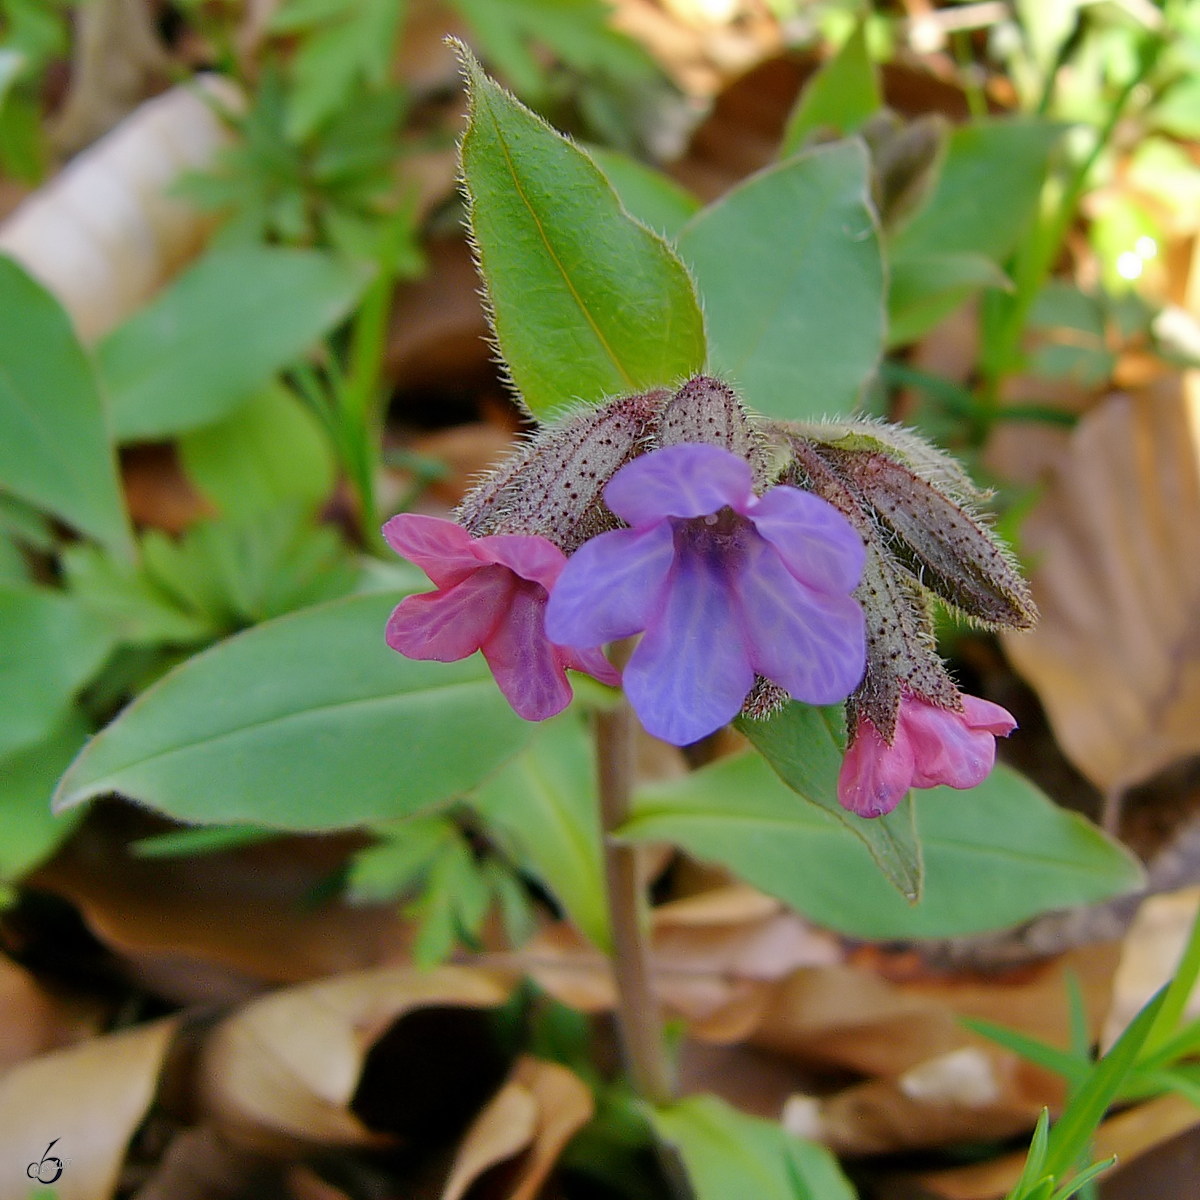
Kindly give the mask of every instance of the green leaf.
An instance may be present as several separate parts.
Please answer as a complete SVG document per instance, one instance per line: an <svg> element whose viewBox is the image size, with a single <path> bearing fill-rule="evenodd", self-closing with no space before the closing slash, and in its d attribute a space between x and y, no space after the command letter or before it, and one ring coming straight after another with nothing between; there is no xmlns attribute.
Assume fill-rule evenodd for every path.
<svg viewBox="0 0 1200 1200"><path fill-rule="evenodd" d="M1049 154L1063 130L1063 125L1036 118L982 119L957 128L950 137L942 169L929 199L892 241L893 258L913 260L933 255L979 254L1001 263L1011 252L1034 214L1042 186Z"/></svg>
<svg viewBox="0 0 1200 1200"><path fill-rule="evenodd" d="M410 661L391 651L382 640L385 622L399 595L373 594L328 603L257 626L183 663L143 694L91 742L60 783L56 802L63 807L115 791L191 823L253 823L287 829L328 829L405 816L476 786L522 749L537 727L516 717L497 689L479 655L454 664Z"/></svg>
<svg viewBox="0 0 1200 1200"><path fill-rule="evenodd" d="M791 701L783 711L765 721L739 719L736 724L790 789L831 815L853 832L866 846L877 866L906 899L915 903L921 896L924 875L920 843L916 835L915 812L911 791L892 813L877 819L864 819L843 808L837 800L836 781L845 748L845 729L841 706L822 709Z"/></svg>
<svg viewBox="0 0 1200 1200"><path fill-rule="evenodd" d="M1090 1057L1071 1051L1066 1051L1007 1027L982 1018L963 1017L962 1023L975 1032L1027 1059L1031 1062L1061 1076L1073 1087L1077 1087L1086 1079L1092 1065Z"/></svg>
<svg viewBox="0 0 1200 1200"><path fill-rule="evenodd" d="M606 396L671 383L702 369L705 359L704 320L685 267L661 239L630 218L595 163L485 76L466 49L462 51L471 93L471 118L462 146L463 172L471 198L472 230L489 297L496 336L514 382L533 414L540 416L578 398L593 403Z"/></svg>
<svg viewBox="0 0 1200 1200"><path fill-rule="evenodd" d="M386 83L397 36L407 6L404 0L289 0L272 15L268 28L277 33L306 33L290 65L293 87L287 125L290 137L298 142L304 139L350 103L357 85L363 84L378 89Z"/></svg>
<svg viewBox="0 0 1200 1200"><path fill-rule="evenodd" d="M0 719L0 757L48 738L64 719L76 693L93 677L113 648L113 637L90 621L81 606L63 593L26 585L0 586Z"/></svg>
<svg viewBox="0 0 1200 1200"><path fill-rule="evenodd" d="M564 63L587 75L606 75L630 85L654 79L656 72L652 60L637 42L611 27L612 8L605 0L451 0L470 25L483 57L494 64L520 93L530 98L544 96L549 80L536 48L549 47Z"/></svg>
<svg viewBox="0 0 1200 1200"><path fill-rule="evenodd" d="M51 812L50 801L56 782L84 742L88 732L87 724L77 710L72 709L44 740L6 757L0 764L0 881L15 881L47 857L77 823L78 813L58 817Z"/></svg>
<svg viewBox="0 0 1200 1200"><path fill-rule="evenodd" d="M1108 1052L1096 1064L1059 1119L1051 1128L1043 1171L1058 1180L1078 1164L1087 1151L1095 1132L1134 1064L1162 1006L1165 989L1147 1003Z"/></svg>
<svg viewBox="0 0 1200 1200"><path fill-rule="evenodd" d="M594 764L590 740L576 715L568 714L542 725L529 748L469 798L472 805L512 846L519 861L529 863L534 873L562 905L578 928L599 948L608 951L609 937Z"/></svg>
<svg viewBox="0 0 1200 1200"><path fill-rule="evenodd" d="M756 174L699 213L679 234L678 249L691 267L703 297L708 325L711 368L739 385L749 405L773 417L806 418L853 409L879 358L884 338L885 284L878 229L869 200L867 152L860 142L844 142L816 149Z"/></svg>
<svg viewBox="0 0 1200 1200"><path fill-rule="evenodd" d="M701 208L699 200L667 175L618 151L598 146L587 146L588 153L597 164L620 199L627 212L669 241L673 241L683 227Z"/></svg>
<svg viewBox="0 0 1200 1200"><path fill-rule="evenodd" d="M837 818L796 798L756 753L726 758L677 782L644 789L636 798L633 818L622 832L639 840L670 840L701 858L719 862L764 891L777 896L821 925L856 936L884 939L950 936L1006 927L1043 911L1106 899L1140 885L1141 872L1129 854L1077 815L1059 809L1022 776L1000 765L984 783L966 792L939 787L918 794L917 822L925 863L925 889L922 902L912 907L885 881L862 844Z"/></svg>
<svg viewBox="0 0 1200 1200"><path fill-rule="evenodd" d="M108 629L115 641L133 645L183 645L210 640L219 633L219 628L211 618L186 609L150 576L142 565L116 560L89 544L67 547L61 559L70 594L98 627Z"/></svg>
<svg viewBox="0 0 1200 1200"><path fill-rule="evenodd" d="M26 501L48 511L122 555L132 557L132 544L103 405L89 364L66 314L56 300L9 258L0 255L0 310L6 315L0 325L0 486Z"/></svg>
<svg viewBox="0 0 1200 1200"><path fill-rule="evenodd" d="M856 1194L828 1150L814 1143L804 1141L786 1132L779 1124L741 1113L713 1095L699 1095L650 1113L652 1123L660 1138L677 1149L684 1163L696 1200L826 1200L855 1200Z"/></svg>
<svg viewBox="0 0 1200 1200"><path fill-rule="evenodd" d="M853 134L882 105L882 97L874 66L868 54L864 24L860 22L838 53L821 67L804 88L787 122L779 157L786 157L800 149L811 133L830 129L841 135Z"/></svg>
<svg viewBox="0 0 1200 1200"><path fill-rule="evenodd" d="M993 260L977 253L955 253L951 254L930 254L917 257L894 257L890 264L891 270L888 303L889 323L888 346L900 346L916 340L966 300L974 292L983 287L1012 291L1012 282Z"/></svg>
<svg viewBox="0 0 1200 1200"><path fill-rule="evenodd" d="M110 396L115 430L121 441L162 438L219 421L230 414L277 371L304 352L347 314L369 281L369 271L321 251L249 246L210 252L147 306L110 334L98 346L98 364Z"/></svg>
<svg viewBox="0 0 1200 1200"><path fill-rule="evenodd" d="M151 859L178 857L189 857L239 848L278 838L280 831L253 825L215 825L211 826L178 829L165 833L141 838L131 844L130 848L135 857Z"/></svg>
<svg viewBox="0 0 1200 1200"><path fill-rule="evenodd" d="M347 881L347 894L352 902L363 904L393 901L412 885L427 869L433 859L444 846L458 837L458 829L451 819L441 814L419 815L396 825L374 830L383 840L355 854Z"/></svg>
<svg viewBox="0 0 1200 1200"><path fill-rule="evenodd" d="M225 420L187 434L180 439L179 448L186 473L199 488L227 516L246 519L293 503L310 512L324 502L332 491L336 471L333 453L321 428L310 412L284 386L272 384L241 406Z"/></svg>

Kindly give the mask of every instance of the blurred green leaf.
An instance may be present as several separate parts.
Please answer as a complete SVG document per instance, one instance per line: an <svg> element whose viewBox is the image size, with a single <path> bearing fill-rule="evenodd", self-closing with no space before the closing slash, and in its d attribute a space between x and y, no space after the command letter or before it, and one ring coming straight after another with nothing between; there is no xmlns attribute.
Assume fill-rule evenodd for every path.
<svg viewBox="0 0 1200 1200"><path fill-rule="evenodd" d="M412 886L427 869L438 852L459 834L454 821L442 814L417 815L405 821L371 830L381 840L354 855L348 876L346 888L348 897L353 903L364 904L394 901Z"/></svg>
<svg viewBox="0 0 1200 1200"><path fill-rule="evenodd" d="M801 803L756 753L721 760L677 782L645 788L635 797L634 816L622 832L639 840L672 840L697 857L721 863L758 888L776 896L820 924L854 936L883 939L952 936L1006 927L1044 911L1110 898L1139 886L1142 874L1132 856L1077 815L1058 808L1028 781L1000 765L982 785L966 791L939 788L921 791L916 801L918 830L925 863L925 890L920 904L910 906L881 875L864 846L838 819L813 804Z"/></svg>
<svg viewBox="0 0 1200 1200"><path fill-rule="evenodd" d="M209 640L218 634L219 629L209 618L186 610L148 574L143 565L116 560L92 546L77 545L65 548L61 560L70 593L96 625L109 631L115 641L132 645L184 645Z"/></svg>
<svg viewBox="0 0 1200 1200"><path fill-rule="evenodd" d="M916 835L915 812L911 791L896 809L887 816L868 820L845 810L837 800L836 780L845 749L845 724L841 707L819 708L792 701L779 713L766 720L740 719L735 723L792 791L836 818L865 844L877 866L904 897L914 903L921 897L924 875L920 843Z"/></svg>
<svg viewBox="0 0 1200 1200"><path fill-rule="evenodd" d="M47 510L121 555L132 556L132 545L103 403L89 364L66 314L56 300L9 258L0 255L0 309L6 316L0 324L0 485L25 501Z"/></svg>
<svg viewBox="0 0 1200 1200"><path fill-rule="evenodd" d="M540 98L549 84L548 73L540 60L539 47L546 46L563 62L585 75L606 75L628 85L655 76L653 61L636 41L611 27L612 6L604 0L450 0L468 22L484 58L504 74L518 92L530 98Z"/></svg>
<svg viewBox="0 0 1200 1200"><path fill-rule="evenodd" d="M685 268L663 241L629 218L601 172L589 158L487 78L464 49L464 63L470 80L472 115L462 148L464 176L472 198L472 227L499 344L515 384L533 413L540 416L580 398L593 403L608 395L669 383L701 369L705 356L703 319Z"/></svg>
<svg viewBox="0 0 1200 1200"><path fill-rule="evenodd" d="M699 1095L651 1112L651 1120L660 1138L679 1151L697 1200L732 1200L736 1197L757 1200L855 1200L856 1194L828 1149L787 1133L779 1124L741 1113L713 1095Z"/></svg>
<svg viewBox="0 0 1200 1200"><path fill-rule="evenodd" d="M885 284L878 229L869 200L869 162L860 142L844 142L819 148L758 173L700 212L678 235L679 251L692 269L703 298L710 343L710 368L737 383L750 406L772 417L804 419L853 410L882 353L884 332Z"/></svg>
<svg viewBox="0 0 1200 1200"><path fill-rule="evenodd" d="M310 348L315 341L345 317L369 281L369 271L323 252L272 247L246 247L211 252L175 280L168 289L99 343L98 364L111 400L116 434L123 441L163 438L219 421L243 403L277 371Z"/></svg>
<svg viewBox="0 0 1200 1200"><path fill-rule="evenodd" d="M891 259L888 301L889 319L888 346L904 345L916 340L931 329L976 291L983 287L1011 291L1013 283L992 259L976 253L927 254L916 258L899 256Z"/></svg>
<svg viewBox="0 0 1200 1200"><path fill-rule="evenodd" d="M688 220L700 210L701 205L698 199L667 175L618 151L596 146L588 146L588 153L598 165L628 212L668 241L673 241Z"/></svg>
<svg viewBox="0 0 1200 1200"><path fill-rule="evenodd" d="M1000 264L1008 256L1033 217L1044 180L1049 156L1064 127L1041 118L979 119L954 130L949 139L942 168L929 199L891 241L890 257L912 261L936 255L980 254Z"/></svg>
<svg viewBox="0 0 1200 1200"><path fill-rule="evenodd" d="M527 865L560 903L574 923L600 950L610 948L594 764L590 740L575 714L567 714L543 725L528 748L469 798L469 802L514 851L518 862Z"/></svg>
<svg viewBox="0 0 1200 1200"><path fill-rule="evenodd" d="M824 63L803 89L787 121L779 156L784 158L801 149L811 133L830 130L839 135L853 134L883 103L875 69L867 50L864 24L860 22L836 55Z"/></svg>
<svg viewBox="0 0 1200 1200"><path fill-rule="evenodd" d="M151 859L193 856L230 850L256 844L279 837L279 831L254 825L213 825L213 826L178 829L170 832L141 838L129 845L135 857Z"/></svg>
<svg viewBox="0 0 1200 1200"><path fill-rule="evenodd" d="M273 33L301 34L300 45L290 65L293 88L287 122L290 136L299 142L344 108L359 83L378 89L386 85L397 36L407 8L406 0L288 0L272 14L268 27Z"/></svg>
<svg viewBox="0 0 1200 1200"><path fill-rule="evenodd" d="M58 779L86 740L89 728L80 713L72 708L44 740L6 756L0 763L0 882L14 882L47 857L76 824L79 814L53 815L50 800Z"/></svg>
<svg viewBox="0 0 1200 1200"><path fill-rule="evenodd" d="M63 593L31 585L0 585L0 724L0 756L45 740L64 719L77 692L92 678L114 648L113 636L90 621L80 605Z"/></svg>
<svg viewBox="0 0 1200 1200"><path fill-rule="evenodd" d="M291 504L309 512L328 499L335 480L335 459L323 430L307 408L303 407L291 392L279 384L270 385L219 423L183 435L178 444L186 474L226 516L246 520Z"/></svg>
<svg viewBox="0 0 1200 1200"><path fill-rule="evenodd" d="M58 804L71 805L108 792L121 793L190 823L252 823L294 829L328 829L399 817L472 789L522 749L537 727L518 718L498 691L480 656L452 664L408 660L388 649L383 640L385 622L399 595L371 594L310 608L251 629L183 663L141 696L90 743L59 785Z"/></svg>

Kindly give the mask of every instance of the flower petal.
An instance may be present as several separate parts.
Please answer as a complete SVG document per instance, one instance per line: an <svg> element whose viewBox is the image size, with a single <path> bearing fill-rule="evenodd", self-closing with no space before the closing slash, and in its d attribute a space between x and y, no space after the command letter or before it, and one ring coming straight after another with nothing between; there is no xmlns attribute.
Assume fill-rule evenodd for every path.
<svg viewBox="0 0 1200 1200"><path fill-rule="evenodd" d="M755 679L743 641L741 625L723 569L710 559L686 545L680 550L668 582L665 601L624 670L625 691L645 730L674 745L687 745L717 730L736 716Z"/></svg>
<svg viewBox="0 0 1200 1200"><path fill-rule="evenodd" d="M786 689L794 698L812 704L831 704L844 700L859 683L865 668L865 624L861 607L847 594L834 595L811 590L789 573L775 547L752 533L745 541L745 557L733 580L744 624L750 659L755 671Z"/></svg>
<svg viewBox="0 0 1200 1200"><path fill-rule="evenodd" d="M665 521L644 530L618 530L602 534L586 542L568 561L551 593L546 616L547 637L559 646L594 647L645 629L661 603L660 595L674 556L673 530Z"/></svg>
<svg viewBox="0 0 1200 1200"><path fill-rule="evenodd" d="M608 661L599 647L583 649L559 646L559 653L566 666L572 669L584 672L603 683L616 687L621 685L621 673Z"/></svg>
<svg viewBox="0 0 1200 1200"><path fill-rule="evenodd" d="M983 781L991 771L995 761L995 737L985 729L975 730L968 727L964 714L932 705L910 696L902 698L897 728L903 727L912 744L915 764L913 786L924 788L943 785L961 789L975 786Z"/></svg>
<svg viewBox="0 0 1200 1200"><path fill-rule="evenodd" d="M390 519L383 527L383 535L391 547L399 554L422 569L438 587L453 587L479 566L481 559L477 552L477 543L465 529L451 521L419 514L403 513Z"/></svg>
<svg viewBox="0 0 1200 1200"><path fill-rule="evenodd" d="M544 628L546 590L534 582L517 580L506 615L482 646L482 651L501 691L519 716L531 721L544 720L562 711L572 699L572 691L566 677L561 651L549 643Z"/></svg>
<svg viewBox="0 0 1200 1200"><path fill-rule="evenodd" d="M719 447L702 444L683 444L659 449L635 459L620 469L605 488L604 498L609 508L631 526L640 528L669 517L688 518L712 514L727 506L741 512L753 499L751 467L743 460Z"/></svg>
<svg viewBox="0 0 1200 1200"><path fill-rule="evenodd" d="M476 540L476 551L483 560L504 565L522 578L538 583L549 593L568 560L561 549L546 538L536 535L493 535Z"/></svg>
<svg viewBox="0 0 1200 1200"><path fill-rule="evenodd" d="M914 765L913 751L906 732L898 727L893 745L888 746L871 722L860 718L855 737L847 752L840 769L837 784L838 799L842 806L862 817L871 818L882 816L892 811L902 799L912 784Z"/></svg>
<svg viewBox="0 0 1200 1200"><path fill-rule="evenodd" d="M965 723L969 729L986 731L996 736L1007 736L1017 728L1017 721L1008 711L998 704L967 694L962 694Z"/></svg>
<svg viewBox="0 0 1200 1200"><path fill-rule="evenodd" d="M771 489L754 504L747 514L760 534L775 547L787 568L798 580L819 591L830 593L849 593L859 584L865 560L865 548L861 538L843 514L822 498L793 487L782 485Z"/></svg>
<svg viewBox="0 0 1200 1200"><path fill-rule="evenodd" d="M516 579L508 569L497 565L481 567L477 562L473 573L450 589L406 597L392 612L386 627L386 641L390 647L409 658L447 662L460 660L475 652L504 618L513 595Z"/></svg>

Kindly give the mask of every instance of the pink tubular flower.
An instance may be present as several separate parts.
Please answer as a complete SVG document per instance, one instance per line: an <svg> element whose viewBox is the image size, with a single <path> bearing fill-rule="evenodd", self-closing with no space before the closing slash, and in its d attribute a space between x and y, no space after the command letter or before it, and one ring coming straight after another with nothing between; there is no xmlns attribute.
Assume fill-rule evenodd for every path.
<svg viewBox="0 0 1200 1200"><path fill-rule="evenodd" d="M856 734L840 769L837 788L840 804L861 817L878 817L892 811L911 787L924 788L942 785L960 789L974 787L986 778L995 763L995 737L1011 734L1017 721L1001 706L970 695L962 695L963 712L938 707L907 693L901 698L893 744L889 746L868 719L860 719Z"/></svg>
<svg viewBox="0 0 1200 1200"><path fill-rule="evenodd" d="M796 698L819 705L843 700L863 676L865 655L863 613L852 595L864 563L864 545L847 520L823 499L789 486L776 486L759 498L753 493L751 466L729 451L707 444L677 444L646 454L620 468L603 492L606 505L631 528L604 533L585 543L569 560L551 595L546 617L548 634L559 642L592 647L645 631L624 672L625 692L647 731L681 746L715 731L737 715L758 674L776 683Z"/></svg>
<svg viewBox="0 0 1200 1200"><path fill-rule="evenodd" d="M607 684L619 684L619 675L598 650L580 650L550 642L545 633L544 617L548 594L568 560L559 548L543 537L530 535L503 535L475 538L452 521L415 514L401 514L388 521L382 532L393 549L426 572L438 591L406 597L391 614L386 631L387 644L407 658L453 662L481 650L503 694L518 714L528 720L543 720L563 710L573 697L564 668L586 671Z"/></svg>

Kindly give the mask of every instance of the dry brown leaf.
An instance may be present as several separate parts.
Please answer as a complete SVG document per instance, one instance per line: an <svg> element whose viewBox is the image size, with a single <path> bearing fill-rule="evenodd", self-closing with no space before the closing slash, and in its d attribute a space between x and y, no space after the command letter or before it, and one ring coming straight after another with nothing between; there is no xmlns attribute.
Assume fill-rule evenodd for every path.
<svg viewBox="0 0 1200 1200"><path fill-rule="evenodd" d="M167 191L185 170L206 168L231 135L196 89L200 88L229 105L238 103L237 89L223 76L199 76L191 85L174 88L142 105L41 188L25 199L0 227L0 250L13 256L60 300L84 340L95 341L134 311L199 250L215 221Z"/></svg>
<svg viewBox="0 0 1200 1200"><path fill-rule="evenodd" d="M235 1144L267 1153L289 1154L299 1145L371 1146L390 1140L369 1130L349 1109L368 1049L391 1024L409 1010L435 1005L485 1009L501 1004L511 992L511 980L473 968L447 966L426 972L411 968L394 968L356 973L280 991L251 1003L220 1024L200 1055L199 1084L203 1108L223 1135Z"/></svg>
<svg viewBox="0 0 1200 1200"><path fill-rule="evenodd" d="M1200 397L1194 386L1188 398L1177 383L1138 395L1111 397L1081 420L1045 495L1024 526L1022 549L1034 566L1031 584L1043 617L1033 632L1004 635L1004 645L1017 669L1038 691L1065 754L1111 797L1200 748Z"/></svg>
<svg viewBox="0 0 1200 1200"><path fill-rule="evenodd" d="M980 1043L963 1046L917 1065L895 1079L876 1079L845 1089L826 1101L815 1102L807 1128L797 1125L793 1106L785 1111L791 1131L820 1139L838 1153L852 1156L890 1153L941 1146L955 1142L1005 1138L1032 1128L1043 1107L1060 1105L1064 1096L1062 1080L995 1046Z"/></svg>
<svg viewBox="0 0 1200 1200"><path fill-rule="evenodd" d="M1099 1162L1116 1154L1120 1165L1127 1165L1141 1155L1200 1123L1200 1109L1177 1095L1165 1095L1108 1118L1098 1129L1093 1149L1093 1159ZM943 1200L999 1200L1013 1187L1019 1178L1025 1162L1025 1152L1018 1152L980 1165L919 1175L914 1178L929 1194Z"/></svg>
<svg viewBox="0 0 1200 1200"><path fill-rule="evenodd" d="M34 886L63 895L77 905L96 936L133 961L143 982L180 1003L241 1000L267 984L290 984L343 972L406 961L412 925L401 920L393 905L353 907L337 899L314 907L307 898L363 841L357 837L283 838L234 850L177 858L137 858L126 849L127 840L162 830L128 805L102 805L93 810L71 841L31 878Z"/></svg>
<svg viewBox="0 0 1200 1200"><path fill-rule="evenodd" d="M24 969L0 954L0 1072L36 1055L72 1044L95 1033L101 1013L51 995Z"/></svg>
<svg viewBox="0 0 1200 1200"><path fill-rule="evenodd" d="M532 1143L537 1131L540 1113L538 1102L529 1088L511 1079L484 1108L468 1130L459 1146L451 1172L440 1200L459 1200L478 1178L491 1168L514 1157Z"/></svg>
<svg viewBox="0 0 1200 1200"><path fill-rule="evenodd" d="M0 1200L27 1200L32 1186L23 1166L27 1160L37 1164L51 1142L57 1143L49 1153L62 1161L62 1174L53 1184L59 1200L107 1200L112 1195L130 1138L142 1121L155 1093L162 1065L179 1023L171 1018L88 1041L20 1064L0 1078L0 1129L5 1151L5 1168L0 1174ZM52 1172L48 1159L41 1178L48 1183Z"/></svg>
<svg viewBox="0 0 1200 1200"><path fill-rule="evenodd" d="M1112 1003L1101 1038L1103 1047L1111 1046L1150 998L1176 973L1200 905L1200 887L1191 887L1178 892L1152 896L1142 902L1122 945L1121 959L1114 978ZM1187 1018L1200 1017L1200 985L1193 990L1185 1011Z"/></svg>
<svg viewBox="0 0 1200 1200"><path fill-rule="evenodd" d="M837 941L776 901L741 885L714 889L657 907L653 912L652 971L659 1000L686 1019L693 1035L707 1040L732 1041L746 1036L758 1023L770 995L768 985L804 965L833 963L842 955ZM609 961L568 924L550 926L530 940L516 959L540 985L565 1004L590 1012L608 1010L616 1001Z"/></svg>
<svg viewBox="0 0 1200 1200"><path fill-rule="evenodd" d="M884 977L878 969L849 964L799 970L775 989L773 1001L751 1038L754 1044L800 1062L848 1068L868 1076L897 1077L924 1063L977 1042L960 1024L959 1017L977 1017L1008 1025L1025 1034L1065 1047L1070 1043L1066 976L1069 971L1080 983L1091 1030L1097 1034L1107 1010L1119 949L1112 945L1082 947L1049 961L997 975L922 975L895 982Z"/></svg>
<svg viewBox="0 0 1200 1200"><path fill-rule="evenodd" d="M209 1127L186 1130L175 1137L166 1149L149 1179L135 1194L132 1200L235 1200L248 1194L267 1194L276 1181L277 1166L259 1156L231 1146Z"/></svg>
<svg viewBox="0 0 1200 1200"><path fill-rule="evenodd" d="M524 1056L518 1061L513 1077L514 1081L528 1089L538 1106L538 1121L532 1147L522 1159L504 1200L534 1200L568 1142L592 1117L594 1110L593 1096L586 1084L567 1068L555 1063Z"/></svg>
<svg viewBox="0 0 1200 1200"><path fill-rule="evenodd" d="M286 1175L287 1192L290 1200L351 1200L347 1193L327 1182L306 1166L300 1165L289 1168Z"/></svg>

